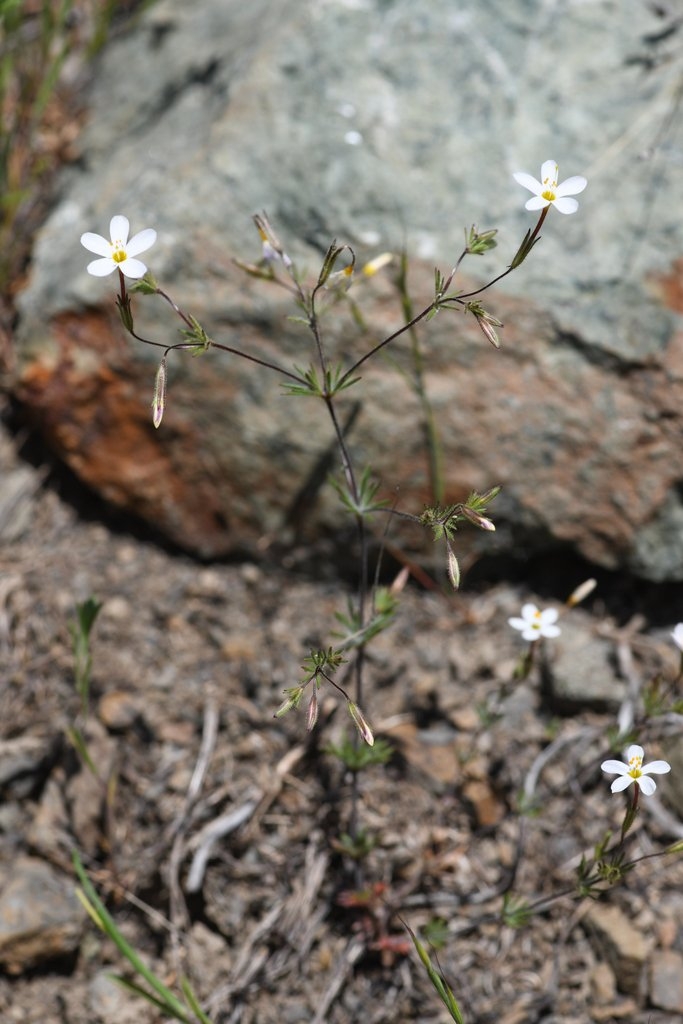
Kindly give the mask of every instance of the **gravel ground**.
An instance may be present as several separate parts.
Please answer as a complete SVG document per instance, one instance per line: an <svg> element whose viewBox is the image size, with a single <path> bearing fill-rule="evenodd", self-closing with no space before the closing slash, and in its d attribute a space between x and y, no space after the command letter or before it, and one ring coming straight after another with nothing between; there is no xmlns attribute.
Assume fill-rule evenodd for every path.
<svg viewBox="0 0 683 1024"><path fill-rule="evenodd" d="M446 922L438 961L460 998L466 1022L678 1021L683 1010L679 965L683 965L683 865L674 857L643 864L598 902L567 895L515 930L499 920L505 891L533 902L573 887L578 863L610 827L618 830L624 805L599 770L618 705L590 700L560 718L535 669L525 682L513 679L524 646L506 623L533 594L518 584L479 581L454 597L406 586L396 621L368 650L365 709L377 735L394 745L392 758L362 773L360 820L375 844L360 865L365 896L357 895L357 868L341 850L350 811L350 778L326 748L351 731L343 702L323 690L319 725L307 736L303 711L274 720L284 687L297 683L308 648L329 643L336 612L344 610L348 592L321 553L322 580L292 554L287 570L263 563L201 565L156 544L80 494L37 453L28 463L17 454L30 448L25 435L4 428L0 440L0 642L3 654L0 690L0 961L0 1020L25 1024L148 1024L165 1018L108 977L112 971L131 976L112 944L83 915L73 896L72 849L77 849L122 932L172 986L186 973L214 1022L435 1022L447 1019L408 941L401 919L420 932L435 918ZM628 650L635 676L673 678L677 661L663 634L628 631L599 602L564 614L587 650L598 634L616 653ZM93 633L92 706L84 730L97 777L82 765L67 737L78 712L69 629L76 603L93 594L104 603ZM661 815L646 801L632 834L629 855L651 854L676 838L676 823L662 786ZM548 648L547 677L562 649L562 638ZM534 811L520 818L520 793ZM626 684L613 667L615 692ZM649 725L650 747L660 734Z"/></svg>

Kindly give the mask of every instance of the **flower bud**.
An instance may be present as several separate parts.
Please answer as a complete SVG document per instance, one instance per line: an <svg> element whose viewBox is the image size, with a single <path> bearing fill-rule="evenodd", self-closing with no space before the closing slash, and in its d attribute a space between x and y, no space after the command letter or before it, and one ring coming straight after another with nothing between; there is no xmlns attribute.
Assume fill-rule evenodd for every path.
<svg viewBox="0 0 683 1024"><path fill-rule="evenodd" d="M317 723L319 712L319 704L316 690L314 689L312 693L308 704L306 725L307 731L311 732Z"/></svg>
<svg viewBox="0 0 683 1024"><path fill-rule="evenodd" d="M496 528L494 522L474 509L466 505L463 505L461 510L463 515L474 525L484 530L495 532Z"/></svg>
<svg viewBox="0 0 683 1024"><path fill-rule="evenodd" d="M156 374L152 407L153 411L153 424L156 429L160 426L163 416L165 405L167 377L166 370L166 353L162 358Z"/></svg>
<svg viewBox="0 0 683 1024"><path fill-rule="evenodd" d="M278 718L283 717L288 711L299 706L304 689L303 685L291 688L285 690L286 698L275 713L273 717Z"/></svg>
<svg viewBox="0 0 683 1024"><path fill-rule="evenodd" d="M450 582L455 590L459 589L461 576L459 564L452 547L448 544L448 574Z"/></svg>
<svg viewBox="0 0 683 1024"><path fill-rule="evenodd" d="M597 580L590 578L578 586L572 593L567 600L566 603L568 607L573 607L585 599L597 586Z"/></svg>
<svg viewBox="0 0 683 1024"><path fill-rule="evenodd" d="M370 746L374 746L374 736L368 724L358 706L353 701L347 701L347 708L363 740Z"/></svg>

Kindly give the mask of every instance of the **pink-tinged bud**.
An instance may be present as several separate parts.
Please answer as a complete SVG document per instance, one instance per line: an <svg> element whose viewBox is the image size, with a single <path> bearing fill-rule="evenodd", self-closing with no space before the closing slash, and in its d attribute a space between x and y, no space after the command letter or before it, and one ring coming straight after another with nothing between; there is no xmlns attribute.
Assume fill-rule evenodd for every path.
<svg viewBox="0 0 683 1024"><path fill-rule="evenodd" d="M465 505L462 508L462 514L474 525L484 530L495 532L496 527L492 521L475 510Z"/></svg>
<svg viewBox="0 0 683 1024"><path fill-rule="evenodd" d="M155 379L154 395L152 404L153 414L153 424L155 428L159 427L162 420L165 407L166 389L167 378L166 371L166 355L164 355L159 366Z"/></svg>
<svg viewBox="0 0 683 1024"><path fill-rule="evenodd" d="M410 577L410 570L408 566L403 566L389 588L392 595L396 596L403 591Z"/></svg>
<svg viewBox="0 0 683 1024"><path fill-rule="evenodd" d="M585 599L597 587L597 581L592 578L585 581L576 588L568 598L566 603L568 607L573 607Z"/></svg>
<svg viewBox="0 0 683 1024"><path fill-rule="evenodd" d="M374 746L374 736L368 724L358 706L353 701L347 701L347 708L363 740L370 746Z"/></svg>
<svg viewBox="0 0 683 1024"><path fill-rule="evenodd" d="M316 690L314 689L312 693L308 704L306 725L307 731L311 732L317 723L319 712L319 704Z"/></svg>
<svg viewBox="0 0 683 1024"><path fill-rule="evenodd" d="M492 323L489 320L482 317L477 317L477 322L480 328L487 339L496 349L500 349L500 341Z"/></svg>

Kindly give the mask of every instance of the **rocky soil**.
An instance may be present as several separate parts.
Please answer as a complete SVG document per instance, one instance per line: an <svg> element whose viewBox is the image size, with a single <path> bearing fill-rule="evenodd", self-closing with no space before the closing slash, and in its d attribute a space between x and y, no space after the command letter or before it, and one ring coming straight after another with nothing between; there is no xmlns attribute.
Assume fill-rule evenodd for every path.
<svg viewBox="0 0 683 1024"><path fill-rule="evenodd" d="M447 1020L404 929L441 934L438 958L470 1024L677 1023L683 1014L683 860L653 857L683 836L682 717L669 710L681 696L673 624L683 620L681 583L649 583L583 562L599 550L586 542L589 512L607 548L627 529L652 579L680 579L680 219L669 201L680 143L673 113L681 78L675 44L681 27L669 4L574 5L572 19L544 4L542 29L513 5L464 4L444 36L442 14L429 4L317 4L312 38L305 5L286 4L290 20L265 33L260 13L273 5L205 4L212 18L170 0L152 6L143 29L110 47L94 80L89 133L34 250L30 276L23 280L23 361L41 344L40 373L64 372L63 418L34 434L25 411L3 395L0 408L0 1020L2 1024L161 1024L161 1013L111 980L135 978L115 948L87 916L77 898L72 855L76 850L124 936L176 991L184 974L214 1024L436 1024ZM139 458L141 437L172 448L178 426L155 435L150 427L148 391L120 420L94 417L110 384L130 398L119 334L97 307L108 300L86 280L79 230L103 228L121 197L135 196L134 215L163 214L159 249L169 280L190 285L190 298L214 314L215 271L230 268L229 250L265 200L296 238L318 249L330 232L345 230L368 246L396 242L382 212L397 187L403 209L423 211L416 229L419 254L428 262L449 248L418 229L456 226L501 194L501 172L547 156L558 139L557 110L562 109L565 154L595 177L589 216L547 243L528 294L542 291L554 301L553 341L524 325L526 298L508 295L507 363L519 357L525 375L516 392L497 366L498 391L539 411L540 429L503 448L497 422L474 440L505 465L516 487L543 503L560 547L531 559L525 544L463 550L463 587L456 596L437 581L408 579L393 626L367 652L364 710L378 738L393 746L387 763L361 774L360 824L373 842L359 865L347 856L352 782L329 747L353 732L342 701L323 690L320 720L310 735L302 711L273 719L284 689L301 678L301 662L311 647L333 644L336 616L355 587L353 549L343 565L339 535L316 535L304 548L292 534L279 549L261 520L250 558L195 561L152 530L169 510L168 466L161 468L146 526L92 496L47 451L92 452L108 486L74 466L102 495L151 484L151 461ZM600 771L618 725L633 729L649 758L666 756L673 770L644 799L626 847L629 859L647 858L598 901L575 895L577 868L610 828L618 835L625 802ZM93 595L103 603L92 637L92 691L87 719L81 723L95 772L89 771L69 740L79 720L70 627L77 603ZM528 679L515 675L526 647L507 622L526 600L561 610L561 636L539 651ZM555 466L556 445L583 474L602 456L609 469L600 513L594 486L551 488L531 474ZM466 399L494 406L485 340L476 339L478 385L463 385L464 424L451 449L461 451L475 418ZM214 408L189 395L184 422L193 444L188 449L194 527L209 506L197 484L195 430ZM389 132L403 80L411 98L419 92L439 126L425 151L426 114L417 106L404 135ZM266 484L281 497L266 445L241 453L250 469L259 457L264 490L250 486L266 520L272 511ZM559 364L530 387L523 337ZM538 911L516 929L500 921L504 900L526 901ZM253 324L241 308L223 328L267 336L263 306ZM524 222L521 205L506 225L507 198L492 210L508 242ZM588 575L599 585L585 605L569 610L563 602ZM582 427L585 461L558 426L560 411ZM55 323L76 355L54 360L48 343ZM375 8L387 11L386 41L365 30ZM93 406L75 401L72 374L84 374ZM621 402L599 409L595 394L622 397L624 381L639 383ZM665 511L636 513L631 487ZM4 373L14 366L10 319L3 339ZM383 561L384 582L400 574L401 552ZM292 125L326 145L290 145ZM444 362L435 367L449 409L454 404ZM220 487L240 486L251 477L214 472ZM334 86L323 104L315 87L324 69ZM371 183L366 203L338 184ZM567 374L563 351L595 375ZM262 418L282 458L281 426ZM340 179L311 172L311 153ZM196 230L197 195L210 244ZM663 472L666 486L651 486L646 470ZM230 423L223 450L244 434ZM182 156L179 174L169 172L169 154ZM384 232L367 240L365 217ZM185 254L177 239L190 238L197 251ZM419 553L434 575L433 550ZM327 209L332 223L317 220L314 209Z"/></svg>
<svg viewBox="0 0 683 1024"><path fill-rule="evenodd" d="M466 1021L678 1021L683 1010L683 863L676 856L644 863L598 902L566 896L516 930L499 922L504 891L533 902L572 887L579 861L610 828L619 828L624 805L599 770L619 708L640 706L635 691L659 671L664 682L674 680L678 662L666 628L683 615L672 592L602 578L588 610L564 610L561 637L548 647L544 685L535 669L526 682L512 678L524 646L506 623L537 586L540 604L557 604L586 573L583 565L526 567L527 582L499 583L474 568L458 596L406 586L396 622L369 650L364 708L378 735L394 745L393 758L363 774L361 820L375 844L362 865L367 905L354 905L354 866L339 850L349 813L349 778L325 748L350 729L335 693L324 693L320 725L307 737L302 712L274 720L283 687L295 683L308 647L327 643L348 591L324 551L291 552L284 567L269 553L249 564L198 564L109 515L32 449L30 436L2 432L0 618L3 665L0 689L0 864L0 1019L8 1024L116 1024L161 1021L157 1012L110 981L110 972L130 974L111 944L97 931L75 899L71 852L76 848L125 935L171 985L187 973L214 1022L444 1021L444 1013L409 945L401 919L420 931L437 917L447 923L439 960L461 1001ZM86 736L98 777L83 767L66 737L78 709L69 631L75 604L93 594L104 603L93 634L93 687ZM672 774L642 806L628 852L652 855L680 836L680 784ZM671 750L678 720L660 715L638 730L646 751ZM537 812L520 818L520 800Z"/></svg>

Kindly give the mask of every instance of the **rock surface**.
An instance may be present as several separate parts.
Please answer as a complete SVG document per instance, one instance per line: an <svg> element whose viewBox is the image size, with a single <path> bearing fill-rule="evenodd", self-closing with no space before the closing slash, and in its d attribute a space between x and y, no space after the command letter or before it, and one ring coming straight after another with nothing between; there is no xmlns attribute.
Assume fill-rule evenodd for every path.
<svg viewBox="0 0 683 1024"><path fill-rule="evenodd" d="M646 984L646 966L649 953L648 945L641 933L619 907L595 902L586 915L585 922L589 935L610 964L616 977L619 991L638 997L642 997Z"/></svg>
<svg viewBox="0 0 683 1024"><path fill-rule="evenodd" d="M50 865L34 857L17 857L12 866L11 876L5 878L0 895L0 963L9 974L18 974L56 958L72 953L78 948L85 919L85 912L76 898L73 882L54 870Z"/></svg>
<svg viewBox="0 0 683 1024"><path fill-rule="evenodd" d="M285 321L293 307L272 289L241 276L230 257L259 258L249 215L265 207L292 254L313 272L333 236L356 246L362 259L406 243L417 264L411 282L416 303L429 301L433 262L447 270L459 252L464 224L499 227L499 250L464 267L481 281L505 268L533 217L510 173L522 167L537 176L542 159L557 158L561 177L583 172L590 180L576 217L551 214L532 258L485 301L505 325L500 353L462 319L442 313L421 332L428 357L427 384L443 437L449 498L499 483L497 545L517 553L568 544L596 563L658 579L683 579L683 351L681 269L683 225L673 196L680 195L680 23L635 0L553 5L503 0L484 5L465 0L447 14L426 0L295 2L205 0L200 15L178 0L163 0L106 53L93 83L89 126L82 137L82 160L64 177L62 197L37 242L31 278L21 300L19 393L59 456L104 497L142 516L180 544L210 556L339 524L338 502L326 491L300 505L300 490L324 462L332 435L315 403L281 397L275 376L228 355L174 361L167 412L159 432L149 422L157 350L128 345L113 311L113 281L88 278L78 238L84 230L106 231L112 213L126 212L135 230L154 224L160 237L148 260L157 278L216 340L284 364L307 364L310 351L303 327ZM342 404L343 415L363 403L350 439L358 466L371 463L404 507L417 512L428 498L417 403L399 372L381 359L363 369L363 382ZM332 334L332 348L347 361L399 325L401 313L386 279L358 289L371 339L361 339L347 317ZM146 299L136 322L144 336L175 342L177 321ZM394 354L405 366L409 344L403 341Z"/></svg>

